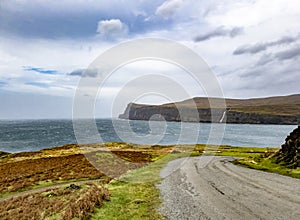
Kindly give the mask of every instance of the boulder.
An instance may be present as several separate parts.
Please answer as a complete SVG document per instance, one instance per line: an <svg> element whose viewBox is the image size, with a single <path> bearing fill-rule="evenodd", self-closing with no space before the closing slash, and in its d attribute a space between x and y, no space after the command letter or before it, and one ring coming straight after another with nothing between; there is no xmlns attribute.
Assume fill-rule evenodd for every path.
<svg viewBox="0 0 300 220"><path fill-rule="evenodd" d="M280 151L276 154L276 159L278 163L282 163L291 168L295 168L300 167L300 127L298 124L298 127L290 133L285 140L285 142L281 147Z"/></svg>

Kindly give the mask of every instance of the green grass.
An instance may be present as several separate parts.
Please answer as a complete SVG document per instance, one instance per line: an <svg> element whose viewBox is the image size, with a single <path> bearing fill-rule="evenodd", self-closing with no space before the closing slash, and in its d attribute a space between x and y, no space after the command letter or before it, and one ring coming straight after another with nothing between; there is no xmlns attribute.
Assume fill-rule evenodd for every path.
<svg viewBox="0 0 300 220"><path fill-rule="evenodd" d="M265 171L268 172L277 173L283 175L289 176L295 178L300 178L300 167L299 167L295 169L288 168L283 164L279 164L275 163L275 158L269 157L265 158L261 156L257 156L253 158L244 158L233 162L234 164L243 166L248 168Z"/></svg>
<svg viewBox="0 0 300 220"><path fill-rule="evenodd" d="M300 168L296 169L288 169L281 164L277 164L269 157L279 149L269 148L235 147L227 146L208 146L199 144L195 146L193 145L186 145L172 146L177 151L182 153L171 154L166 151L168 147L160 146L149 146L145 147L119 143L112 143L107 147L119 147L121 149L127 149L140 148L150 152L149 149L154 150L151 151L153 162L146 166L135 170L130 171L116 180L113 181L107 185L111 194L110 201L104 203L102 207L96 209L91 219L106 219L104 220L123 219L163 219L160 213L158 213L157 209L161 203L159 196L159 190L156 186L161 180L159 174L161 170L169 162L178 158L184 157L205 155L228 156L240 158L233 163L247 167L270 172L274 172L285 175L300 178ZM42 181L36 186L30 188L38 188L57 184L61 182L59 181L54 182L48 181ZM101 159L107 159L107 155L101 155ZM0 198L8 195L10 194L1 194ZM75 181L62 181L64 183Z"/></svg>
<svg viewBox="0 0 300 220"><path fill-rule="evenodd" d="M97 209L91 219L98 219L113 220L117 219L124 220L157 219L161 219L164 217L159 214L156 209L160 204L161 202L159 198L159 189L154 186L162 179L158 176L160 171L169 161L182 157L188 156L188 153L181 153L179 154L169 154L159 159L147 166L130 172L124 175L118 180L111 182L108 186L111 193L111 199L109 202L105 202L103 206Z"/></svg>
<svg viewBox="0 0 300 220"><path fill-rule="evenodd" d="M255 148L233 147L229 147L227 148L224 146L219 147L220 152L216 153L217 156L231 156L241 158L233 162L234 164L246 167L248 168L260 170L268 172L276 173L296 178L300 178L300 168L294 169L289 168L285 166L281 162L281 164L276 163L276 158L273 157L274 153L280 149L276 148Z"/></svg>
<svg viewBox="0 0 300 220"><path fill-rule="evenodd" d="M281 174L290 176L300 178L300 168L296 169L289 169L281 165L276 164L269 156L273 154L279 149L273 148L262 148L240 147L221 146L219 147L200 145L196 145L192 151L176 154L169 154L160 158L147 166L136 170L131 171L124 175L118 180L111 182L108 186L111 193L111 201L107 202L100 208L96 209L92 219L104 219L108 220L113 219L119 219L124 220L131 219L135 220L142 219L163 219L160 213L157 212L157 209L161 203L159 196L159 189L154 186L161 181L159 174L160 170L169 162L178 158L192 156L208 155L225 156L231 156L241 158L233 163L250 168L271 172L275 172ZM181 150L185 149L185 146L178 146L177 149Z"/></svg>

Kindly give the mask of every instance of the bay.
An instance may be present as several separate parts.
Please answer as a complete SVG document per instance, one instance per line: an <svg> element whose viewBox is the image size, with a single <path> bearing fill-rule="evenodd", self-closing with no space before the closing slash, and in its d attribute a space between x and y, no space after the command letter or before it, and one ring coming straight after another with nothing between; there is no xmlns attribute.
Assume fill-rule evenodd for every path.
<svg viewBox="0 0 300 220"><path fill-rule="evenodd" d="M11 152L19 152L36 151L41 149L73 143L106 142L127 142L139 144L162 144L162 145L206 143L212 144L216 141L214 138L217 134L214 129L212 131L212 124L218 131L218 126L224 126L224 133L220 143L225 145L238 146L265 147L279 147L283 144L286 137L297 125L264 125L242 124L224 124L194 123L164 122L165 121L130 121L115 119L96 119L97 138L90 136L90 131L89 127L85 128L85 120L82 121L83 129L74 131L72 120L22 120L12 121L0 120L0 151ZM84 140L78 136L85 136Z"/></svg>

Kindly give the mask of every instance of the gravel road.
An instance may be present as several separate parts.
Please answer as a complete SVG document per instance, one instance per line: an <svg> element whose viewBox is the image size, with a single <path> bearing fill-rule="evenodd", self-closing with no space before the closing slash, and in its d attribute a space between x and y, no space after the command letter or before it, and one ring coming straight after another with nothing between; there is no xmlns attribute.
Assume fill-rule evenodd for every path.
<svg viewBox="0 0 300 220"><path fill-rule="evenodd" d="M172 161L161 171L161 175L164 179L159 186L163 203L159 210L165 217L165 219L270 219L276 219L281 220L285 219L292 220L300 219L300 179L296 179L276 174L259 171L236 166L229 162L234 159L231 157L219 157L203 156L205 157L183 158ZM209 165L205 162L209 160Z"/></svg>

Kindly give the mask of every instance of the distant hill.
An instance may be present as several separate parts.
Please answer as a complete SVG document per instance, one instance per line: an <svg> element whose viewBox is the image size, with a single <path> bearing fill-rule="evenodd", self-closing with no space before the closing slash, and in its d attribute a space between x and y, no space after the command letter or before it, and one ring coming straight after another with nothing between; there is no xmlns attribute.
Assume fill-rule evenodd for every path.
<svg viewBox="0 0 300 220"><path fill-rule="evenodd" d="M222 104L222 99L214 98L207 99L209 98L198 97L174 103L169 103L161 105L146 105L131 103L128 105L124 113L118 117L122 119L141 120L158 120L175 121L204 122L217 122L238 123L263 124L298 124L300 117L300 94L295 95L262 98L244 99L225 99L226 105L225 109ZM194 118L195 114L189 114L193 109L194 104L195 105L199 114ZM219 117L214 118L215 121L212 120L212 112ZM213 106L211 107L209 100L213 100Z"/></svg>

